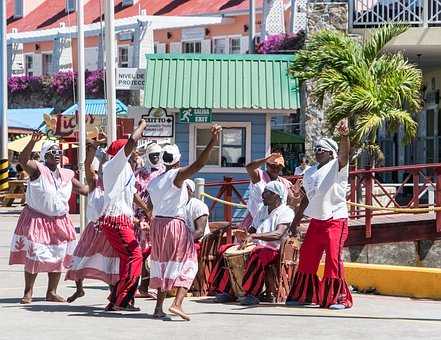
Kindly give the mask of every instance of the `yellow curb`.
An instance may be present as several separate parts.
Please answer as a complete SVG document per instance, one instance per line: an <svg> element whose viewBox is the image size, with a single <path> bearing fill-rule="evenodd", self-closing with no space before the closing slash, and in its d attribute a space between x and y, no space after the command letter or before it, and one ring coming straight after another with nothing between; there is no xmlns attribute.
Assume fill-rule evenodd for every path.
<svg viewBox="0 0 441 340"><path fill-rule="evenodd" d="M374 288L380 295L386 295L418 298L441 299L441 269L435 268L427 268L399 266L353 263L345 263L345 275L347 282L361 290L366 290ZM324 264L320 264L319 271L319 276L323 275Z"/></svg>

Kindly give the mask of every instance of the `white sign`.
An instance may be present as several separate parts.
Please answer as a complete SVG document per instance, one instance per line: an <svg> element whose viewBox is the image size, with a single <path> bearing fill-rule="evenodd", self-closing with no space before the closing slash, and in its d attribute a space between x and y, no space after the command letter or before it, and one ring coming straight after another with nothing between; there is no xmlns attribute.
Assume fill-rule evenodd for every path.
<svg viewBox="0 0 441 340"><path fill-rule="evenodd" d="M145 69L133 68L116 68L116 89L125 90L143 90L145 85Z"/></svg>
<svg viewBox="0 0 441 340"><path fill-rule="evenodd" d="M143 133L143 137L149 137L170 138L174 137L174 115L172 114L169 115L165 109L161 108L149 108L138 106L129 106L128 110L128 114L129 118L133 118L135 121L135 126L140 119L145 119L147 123L147 126Z"/></svg>
<svg viewBox="0 0 441 340"><path fill-rule="evenodd" d="M196 40L204 40L205 36L205 28L203 27L192 27L188 28L183 28L181 32L181 40L183 41Z"/></svg>

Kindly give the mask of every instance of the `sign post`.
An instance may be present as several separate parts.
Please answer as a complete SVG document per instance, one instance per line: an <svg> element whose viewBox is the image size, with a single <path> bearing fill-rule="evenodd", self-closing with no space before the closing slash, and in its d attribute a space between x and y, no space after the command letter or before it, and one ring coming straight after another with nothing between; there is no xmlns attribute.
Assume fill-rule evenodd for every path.
<svg viewBox="0 0 441 340"><path fill-rule="evenodd" d="M212 121L212 113L211 109L193 109L189 108L191 109L180 109L179 114L179 122L182 123L211 123Z"/></svg>

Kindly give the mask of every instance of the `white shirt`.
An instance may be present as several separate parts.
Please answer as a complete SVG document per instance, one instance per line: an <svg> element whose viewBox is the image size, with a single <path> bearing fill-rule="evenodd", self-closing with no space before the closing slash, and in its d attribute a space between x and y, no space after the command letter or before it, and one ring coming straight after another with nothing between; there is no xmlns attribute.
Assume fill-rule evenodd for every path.
<svg viewBox="0 0 441 340"><path fill-rule="evenodd" d="M130 156L126 156L124 149L122 147L114 157L103 165L104 204L104 215L109 216L118 216L122 215L132 217L133 215L133 197L136 191L135 184L135 177L131 167L128 162Z"/></svg>
<svg viewBox="0 0 441 340"><path fill-rule="evenodd" d="M304 168L303 168L300 166L296 167L295 170L294 175L296 176L300 176L304 175L304 174L311 166L308 165Z"/></svg>
<svg viewBox="0 0 441 340"><path fill-rule="evenodd" d="M347 165L339 171L339 164L338 159L333 159L319 169L317 165L307 170L304 175L303 183L309 203L304 212L305 215L320 220L348 218L348 214L346 202L346 194L348 182L349 170L349 166Z"/></svg>
<svg viewBox="0 0 441 340"><path fill-rule="evenodd" d="M186 206L186 223L190 230L194 233L195 229L194 221L201 217L205 215L208 217L209 215L209 208L205 203L198 199L193 197L189 201ZM207 222L205 227L204 234L205 235L210 233L208 219L207 217Z"/></svg>
<svg viewBox="0 0 441 340"><path fill-rule="evenodd" d="M159 175L150 182L147 188L153 207L153 216L170 217L178 217L186 220L186 215L185 207L188 200L188 194L186 185L183 185L179 188L175 186L174 181L180 168L172 169Z"/></svg>
<svg viewBox="0 0 441 340"><path fill-rule="evenodd" d="M256 227L256 234L272 232L276 230L278 225L283 224L291 224L294 218L294 212L291 208L284 204L282 204L268 214L268 206L261 206L256 215L254 219L252 224L255 229ZM280 249L281 240L275 241L271 241L255 240L256 243L261 244L274 249Z"/></svg>
<svg viewBox="0 0 441 340"><path fill-rule="evenodd" d="M94 222L98 221L98 220L102 215L104 207L104 192L102 188L97 186L93 191L89 193L87 198L86 217L87 223Z"/></svg>
<svg viewBox="0 0 441 340"><path fill-rule="evenodd" d="M26 201L28 206L46 216L63 216L69 212L69 200L71 196L72 188L72 183L71 181L74 176L74 172L68 169L58 168L53 172L47 167L44 164L37 162L37 166L41 175L36 179L28 182L26 193Z"/></svg>

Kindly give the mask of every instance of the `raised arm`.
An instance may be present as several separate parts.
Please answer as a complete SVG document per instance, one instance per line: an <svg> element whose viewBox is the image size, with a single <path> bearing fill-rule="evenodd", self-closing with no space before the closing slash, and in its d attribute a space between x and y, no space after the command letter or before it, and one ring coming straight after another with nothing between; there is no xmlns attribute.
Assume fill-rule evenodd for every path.
<svg viewBox="0 0 441 340"><path fill-rule="evenodd" d="M43 135L38 131L34 131L29 142L20 154L19 157L19 162L26 172L28 173L31 180L35 180L40 174L35 160L31 160L32 151L36 143L42 139Z"/></svg>
<svg viewBox="0 0 441 340"><path fill-rule="evenodd" d="M347 119L342 119L344 120L340 121L336 128L341 138L340 140L338 156L339 166L339 170L340 170L345 167L348 163L349 159L350 148L349 131L348 123Z"/></svg>
<svg viewBox="0 0 441 340"><path fill-rule="evenodd" d="M218 143L219 139L220 132L222 131L222 126L214 124L211 128L211 140L196 160L190 166L180 168L176 177L174 181L174 185L180 188L185 180L191 177L201 169L207 162L209 158L210 153L214 146Z"/></svg>
<svg viewBox="0 0 441 340"><path fill-rule="evenodd" d="M254 184L258 183L261 180L258 169L268 161L273 158L277 158L281 155L278 153L273 153L268 156L264 158L255 160L246 165L246 170L249 176L252 183Z"/></svg>
<svg viewBox="0 0 441 340"><path fill-rule="evenodd" d="M124 147L124 150L126 157L129 157L136 147L137 145L138 140L142 137L143 130L146 128L147 124L145 120L141 119L138 126L129 138L128 141Z"/></svg>
<svg viewBox="0 0 441 340"><path fill-rule="evenodd" d="M97 148L97 146L94 141L90 140L88 141L87 142L86 152L85 165L85 173L86 181L89 187L89 192L92 192L96 187L95 173L93 167L92 169L92 164Z"/></svg>

